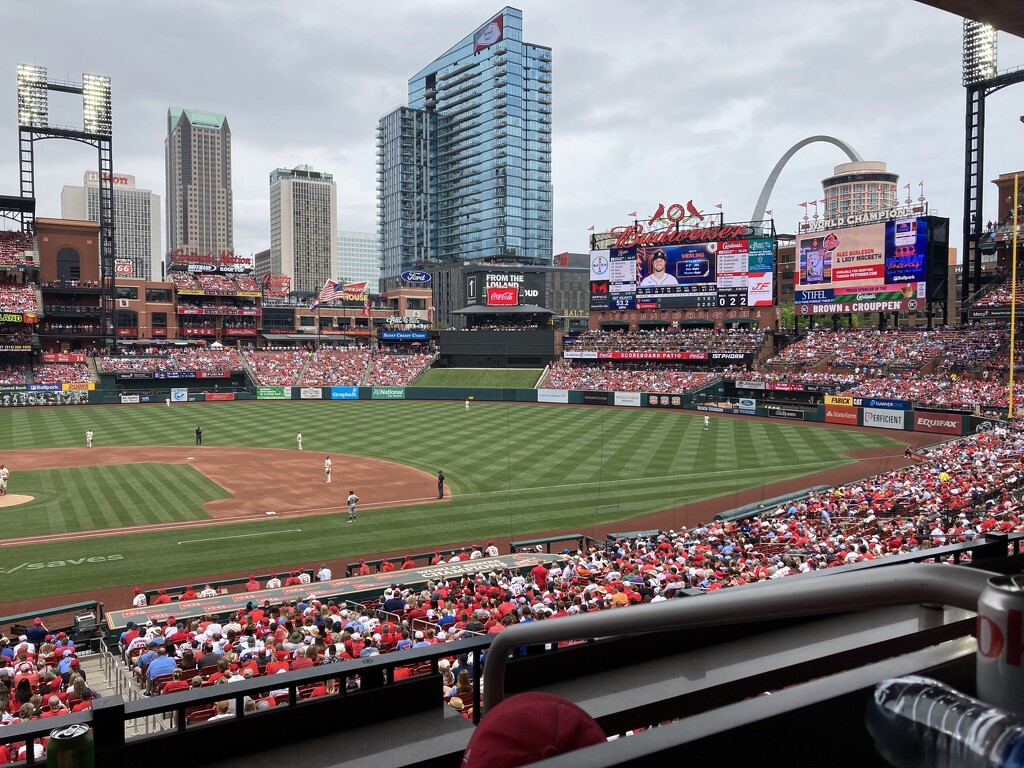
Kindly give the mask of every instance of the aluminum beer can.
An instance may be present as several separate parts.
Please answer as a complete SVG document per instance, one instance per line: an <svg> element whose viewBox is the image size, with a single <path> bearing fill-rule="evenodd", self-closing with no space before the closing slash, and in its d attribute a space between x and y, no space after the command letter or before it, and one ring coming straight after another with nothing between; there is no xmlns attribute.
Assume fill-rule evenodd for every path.
<svg viewBox="0 0 1024 768"><path fill-rule="evenodd" d="M83 724L73 724L51 731L47 745L47 768L94 768L94 750L93 735L89 727Z"/></svg>
<svg viewBox="0 0 1024 768"><path fill-rule="evenodd" d="M1002 709L1024 715L1024 621L1024 575L992 577L979 599L977 615L977 648L976 681L977 698Z"/></svg>

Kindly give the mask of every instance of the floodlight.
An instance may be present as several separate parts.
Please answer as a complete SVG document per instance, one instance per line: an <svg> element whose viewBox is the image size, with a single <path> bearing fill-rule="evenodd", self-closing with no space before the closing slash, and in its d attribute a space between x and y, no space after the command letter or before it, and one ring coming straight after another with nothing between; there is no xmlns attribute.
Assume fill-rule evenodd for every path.
<svg viewBox="0 0 1024 768"><path fill-rule="evenodd" d="M82 83L83 105L83 120L85 132L92 134L110 136L112 132L112 116L110 78L105 76L84 73Z"/></svg>
<svg viewBox="0 0 1024 768"><path fill-rule="evenodd" d="M47 71L45 67L25 64L17 64L17 73L18 122L22 126L44 128L48 126L48 98Z"/></svg>
<svg viewBox="0 0 1024 768"><path fill-rule="evenodd" d="M967 87L995 77L997 62L997 31L992 25L964 18L963 27L963 86Z"/></svg>

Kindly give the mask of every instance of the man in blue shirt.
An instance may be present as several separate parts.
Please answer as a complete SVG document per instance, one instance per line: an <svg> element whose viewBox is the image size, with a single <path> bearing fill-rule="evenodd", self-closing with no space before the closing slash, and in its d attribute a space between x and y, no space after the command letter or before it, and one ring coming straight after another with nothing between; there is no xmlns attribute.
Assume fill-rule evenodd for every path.
<svg viewBox="0 0 1024 768"><path fill-rule="evenodd" d="M157 654L149 664L146 673L148 683L147 689L151 693L155 693L153 686L153 681L159 676L172 673L177 667L176 660L167 654L165 645L162 645L157 648Z"/></svg>

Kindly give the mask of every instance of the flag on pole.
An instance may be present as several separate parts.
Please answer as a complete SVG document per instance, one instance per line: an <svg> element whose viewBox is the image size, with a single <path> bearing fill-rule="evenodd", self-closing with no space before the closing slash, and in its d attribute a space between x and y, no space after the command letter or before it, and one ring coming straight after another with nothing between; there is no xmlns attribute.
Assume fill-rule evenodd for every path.
<svg viewBox="0 0 1024 768"><path fill-rule="evenodd" d="M724 209L723 208L723 203L716 203L714 207L720 210Z"/></svg>
<svg viewBox="0 0 1024 768"><path fill-rule="evenodd" d="M766 212L769 216L771 216L773 215L773 211L771 209L767 209Z"/></svg>
<svg viewBox="0 0 1024 768"><path fill-rule="evenodd" d="M593 225L589 227L587 231L595 231L595 225L594 227Z"/></svg>
<svg viewBox="0 0 1024 768"><path fill-rule="evenodd" d="M637 212L635 211L628 214L629 217L636 218L637 216Z"/></svg>
<svg viewBox="0 0 1024 768"><path fill-rule="evenodd" d="M319 298L315 297L311 302L309 306L310 311L313 312L317 310L319 306Z"/></svg>
<svg viewBox="0 0 1024 768"><path fill-rule="evenodd" d="M807 202L802 202L798 204L798 205L803 208L806 209L808 204Z"/></svg>
<svg viewBox="0 0 1024 768"><path fill-rule="evenodd" d="M904 185L904 188L909 191L911 187L910 183L906 183L908 184Z"/></svg>
<svg viewBox="0 0 1024 768"><path fill-rule="evenodd" d="M340 300L344 298L344 285L343 281L335 281L328 279L321 291L318 297L318 302L330 302Z"/></svg>
<svg viewBox="0 0 1024 768"><path fill-rule="evenodd" d="M828 201L826 199L822 199L821 198L820 203L824 204Z"/></svg>

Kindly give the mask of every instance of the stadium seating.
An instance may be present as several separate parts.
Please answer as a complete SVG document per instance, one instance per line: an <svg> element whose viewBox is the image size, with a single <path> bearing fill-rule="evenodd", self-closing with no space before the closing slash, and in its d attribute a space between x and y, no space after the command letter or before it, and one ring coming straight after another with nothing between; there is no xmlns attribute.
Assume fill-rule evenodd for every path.
<svg viewBox="0 0 1024 768"><path fill-rule="evenodd" d="M407 386L412 384L430 365L433 360L433 355L417 353L409 354L397 354L379 353L372 356L371 368L367 383L370 386Z"/></svg>
<svg viewBox="0 0 1024 768"><path fill-rule="evenodd" d="M285 386L298 385L301 372L309 356L307 352L300 350L278 351L252 350L246 350L243 354L258 383L262 385L281 385Z"/></svg>
<svg viewBox="0 0 1024 768"><path fill-rule="evenodd" d="M19 231L0 230L0 266L12 266L25 263L24 253L34 251L34 239L31 233L26 233Z"/></svg>
<svg viewBox="0 0 1024 768"><path fill-rule="evenodd" d="M355 386L361 384L366 374L370 356L369 351L364 349L356 350L333 350L321 348L312 355L303 377L304 386Z"/></svg>
<svg viewBox="0 0 1024 768"><path fill-rule="evenodd" d="M33 365L33 380L37 384L84 383L91 381L91 374L86 363L40 363Z"/></svg>
<svg viewBox="0 0 1024 768"><path fill-rule="evenodd" d="M21 313L38 311L37 292L37 286L29 284L0 283L0 311Z"/></svg>

